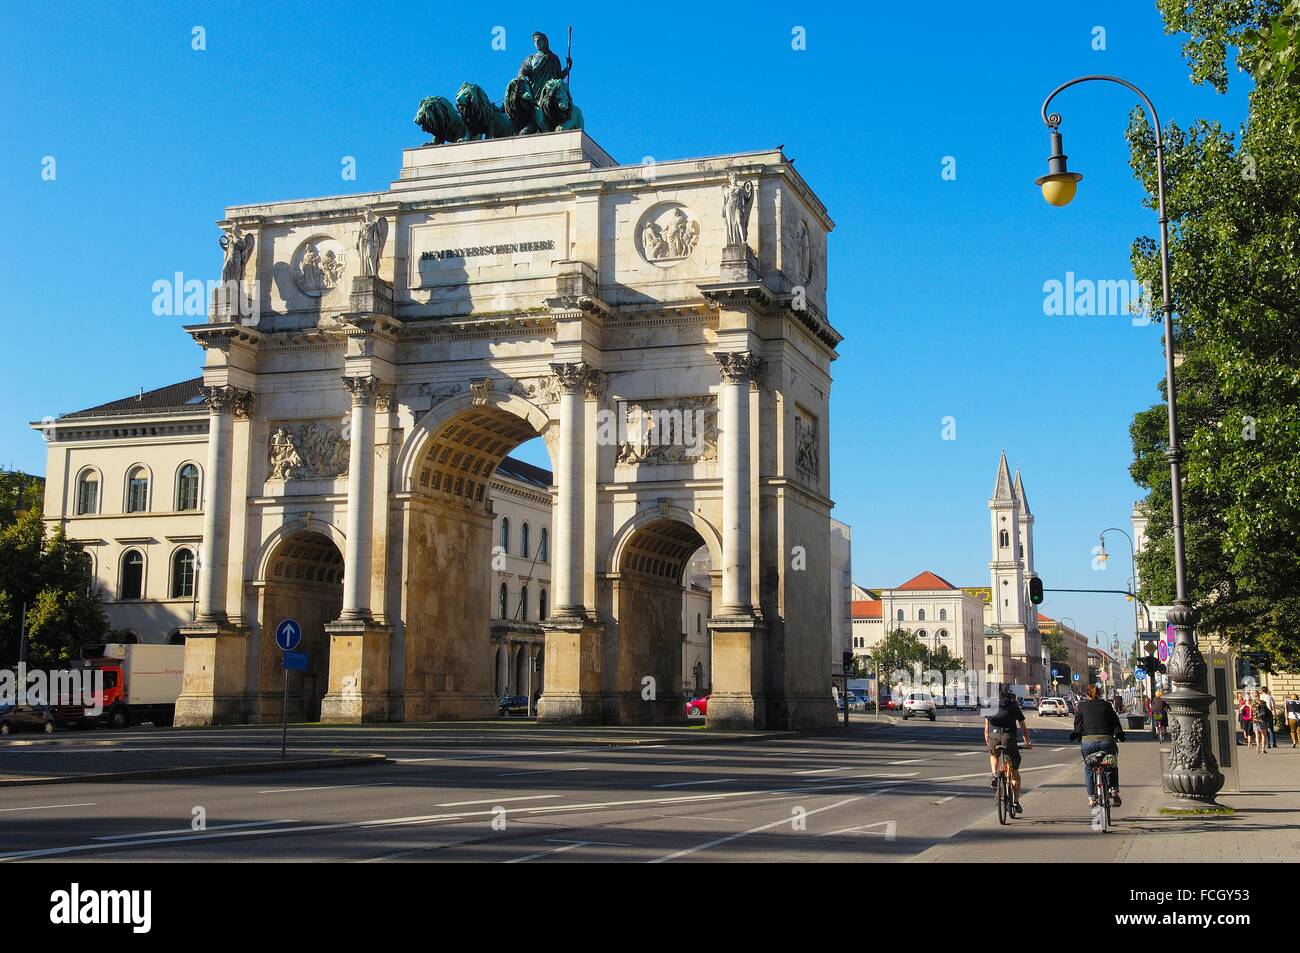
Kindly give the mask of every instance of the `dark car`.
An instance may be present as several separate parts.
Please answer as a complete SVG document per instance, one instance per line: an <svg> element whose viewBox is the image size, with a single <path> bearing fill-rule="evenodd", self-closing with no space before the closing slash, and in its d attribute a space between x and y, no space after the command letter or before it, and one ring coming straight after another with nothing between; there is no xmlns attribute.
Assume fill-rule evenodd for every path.
<svg viewBox="0 0 1300 953"><path fill-rule="evenodd" d="M505 717L516 715L528 716L530 713L527 695L508 695L502 697L499 703L499 715Z"/></svg>
<svg viewBox="0 0 1300 953"><path fill-rule="evenodd" d="M51 709L46 706L20 705L7 705L0 707L0 735L7 735L23 731L38 731L51 734L64 725Z"/></svg>

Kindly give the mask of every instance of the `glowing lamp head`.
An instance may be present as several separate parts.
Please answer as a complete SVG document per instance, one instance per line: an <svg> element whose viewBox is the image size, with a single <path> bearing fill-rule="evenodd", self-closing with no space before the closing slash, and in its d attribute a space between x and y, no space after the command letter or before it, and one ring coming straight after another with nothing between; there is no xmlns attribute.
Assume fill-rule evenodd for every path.
<svg viewBox="0 0 1300 953"><path fill-rule="evenodd" d="M1049 173L1034 180L1040 186L1046 202L1056 207L1066 206L1074 197L1077 190L1077 184L1082 178L1081 174L1069 171L1067 165L1067 156L1063 152L1062 137L1057 129L1052 129L1051 134L1052 153L1049 157Z"/></svg>

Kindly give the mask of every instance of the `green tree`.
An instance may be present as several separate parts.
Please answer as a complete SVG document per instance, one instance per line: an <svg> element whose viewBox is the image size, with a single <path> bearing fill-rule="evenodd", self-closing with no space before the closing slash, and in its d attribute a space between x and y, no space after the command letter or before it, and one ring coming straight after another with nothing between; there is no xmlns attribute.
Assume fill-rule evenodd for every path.
<svg viewBox="0 0 1300 953"><path fill-rule="evenodd" d="M48 536L38 507L26 511L0 530L0 663L13 664L18 658L24 604L27 611L28 664L45 668L68 662L83 644L103 640L109 628L98 590L93 590L85 554L80 544L67 539L60 529Z"/></svg>
<svg viewBox="0 0 1300 953"><path fill-rule="evenodd" d="M1180 437L1185 451L1183 496L1189 591L1201 611L1201 627L1265 652L1279 669L1300 670L1300 642L1287 630L1300 608L1300 299L1300 138L1294 118L1300 114L1300 84L1256 73L1247 122L1236 134L1204 120L1165 129L1172 292L1175 312ZM1269 61L1252 38L1274 33L1284 3L1248 0L1209 4L1159 0L1170 31L1186 30L1194 80L1225 89L1230 51L1248 72ZM1161 403L1136 415L1131 428L1135 459L1130 472L1148 492L1147 548L1138 558L1144 599L1154 604L1172 602L1174 569L1165 405ZM1154 208L1156 187L1153 131L1139 110L1129 126L1132 165ZM1133 260L1138 279L1160 288L1160 263L1156 243L1147 237L1134 243Z"/></svg>
<svg viewBox="0 0 1300 953"><path fill-rule="evenodd" d="M880 674L882 684L891 686L894 673L900 669L912 673L916 664L925 662L928 653L925 647L911 631L898 628L885 637L871 649L870 655Z"/></svg>

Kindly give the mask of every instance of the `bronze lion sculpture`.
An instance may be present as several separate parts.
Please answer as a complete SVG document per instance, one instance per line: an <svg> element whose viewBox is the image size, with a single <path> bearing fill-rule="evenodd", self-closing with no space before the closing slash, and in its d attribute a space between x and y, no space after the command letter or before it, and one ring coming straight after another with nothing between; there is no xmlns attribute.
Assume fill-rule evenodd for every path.
<svg viewBox="0 0 1300 953"><path fill-rule="evenodd" d="M432 144L436 145L463 140L466 136L465 125L453 104L444 97L432 96L422 100L413 121L424 131L433 137Z"/></svg>
<svg viewBox="0 0 1300 953"><path fill-rule="evenodd" d="M456 94L456 108L467 129L462 141L509 137L515 132L510 118L504 110L493 103L481 87L471 83L464 83Z"/></svg>
<svg viewBox="0 0 1300 953"><path fill-rule="evenodd" d="M546 82L539 95L537 104L541 119L541 129L545 132L583 128L582 110L573 103L567 86L560 80L553 79Z"/></svg>

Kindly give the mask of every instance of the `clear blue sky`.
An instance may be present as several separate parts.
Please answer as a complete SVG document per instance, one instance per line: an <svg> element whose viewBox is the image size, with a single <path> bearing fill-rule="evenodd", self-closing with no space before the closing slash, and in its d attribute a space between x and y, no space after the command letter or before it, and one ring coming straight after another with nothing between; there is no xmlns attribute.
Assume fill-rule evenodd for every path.
<svg viewBox="0 0 1300 953"><path fill-rule="evenodd" d="M1042 287L1051 278L1129 279L1131 241L1156 229L1128 167L1124 131L1133 97L1117 87L1092 83L1059 98L1071 165L1087 176L1072 207L1049 209L1031 181L1045 169L1048 142L1037 111L1050 88L1079 73L1118 72L1147 89L1166 119L1218 118L1234 128L1245 116L1242 82L1225 98L1189 83L1178 37L1165 37L1152 0L1068 3L790 4L725 8L706 4L365 4L323 1L309 4L45 4L10 12L0 39L0 77L5 94L0 165L6 223L0 230L0 284L7 307L0 363L0 464L43 473L44 444L25 423L196 375L201 355L174 319L153 316L151 283L179 271L203 279L220 272L216 221L229 204L381 189L397 175L401 149L424 141L410 121L420 97L451 94L464 79L501 89L541 28L562 54L566 25L574 25L572 89L592 136L621 162L701 156L783 145L838 224L830 240L830 317L846 338L833 368L832 487L838 517L854 526L854 578L868 585L895 585L927 567L958 584L987 584L989 498L999 449L1022 471L1036 516L1037 568L1050 587L1122 586L1128 574L1126 544L1115 538L1110 573L1090 571L1090 549L1104 526L1125 526L1137 492L1128 475L1130 415L1157 399L1162 360L1157 327L1134 328L1125 317L1045 317ZM1127 631L1132 610L1121 598L1049 596L1048 614L1073 617L1082 631ZM356 156L357 181L340 179L342 157ZM941 440L942 417L956 417L958 440ZM495 26L506 27L507 51L490 49ZM807 50L790 49L794 27L806 27ZM206 29L206 52L190 49L195 25ZM40 178L45 155L57 160L56 181ZM956 159L956 180L940 178L944 156ZM1106 51L1091 49L1095 26L1106 30Z"/></svg>

